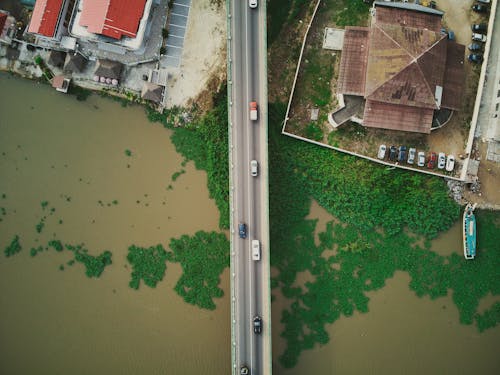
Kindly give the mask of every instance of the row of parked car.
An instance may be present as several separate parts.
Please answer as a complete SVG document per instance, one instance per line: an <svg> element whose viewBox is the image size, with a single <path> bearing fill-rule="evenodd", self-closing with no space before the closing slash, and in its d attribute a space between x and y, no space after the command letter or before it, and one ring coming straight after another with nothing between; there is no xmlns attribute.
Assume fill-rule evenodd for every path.
<svg viewBox="0 0 500 375"><path fill-rule="evenodd" d="M480 64L483 60L483 56L482 51L483 47L482 43L485 43L487 40L487 35L485 35L487 31L487 24L483 23L478 24L474 24L471 26L472 32L472 43L467 47L471 52L468 56L468 60L471 62ZM476 0L479 2L472 6L472 10L478 13L488 13L489 9L488 5L490 2L490 0Z"/></svg>
<svg viewBox="0 0 500 375"><path fill-rule="evenodd" d="M437 166L438 169L445 169L450 172L454 170L455 159L453 155L446 156L445 153L439 152L441 153L430 152L427 159L424 152L422 151L417 152L416 148L410 148L407 150L406 146L399 146L399 148L393 145L388 149L383 143L379 148L377 156L379 160L384 160L387 156L390 161L394 161L400 163L406 163L411 165L415 164L419 167L423 167L426 165L428 169L433 169Z"/></svg>

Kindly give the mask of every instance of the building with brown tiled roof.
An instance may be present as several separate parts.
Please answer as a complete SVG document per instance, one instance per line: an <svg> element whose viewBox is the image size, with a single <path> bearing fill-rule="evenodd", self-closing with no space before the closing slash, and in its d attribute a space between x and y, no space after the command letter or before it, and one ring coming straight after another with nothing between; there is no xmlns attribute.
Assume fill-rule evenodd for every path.
<svg viewBox="0 0 500 375"><path fill-rule="evenodd" d="M457 110L461 108L461 95L464 85L464 73L463 64L465 47L448 39L446 34L441 32L442 24L442 12L415 4L387 2L375 2L374 13L370 27L346 27L339 74L339 94L361 96L365 99L363 126L424 133L430 133L434 115L442 109Z"/></svg>

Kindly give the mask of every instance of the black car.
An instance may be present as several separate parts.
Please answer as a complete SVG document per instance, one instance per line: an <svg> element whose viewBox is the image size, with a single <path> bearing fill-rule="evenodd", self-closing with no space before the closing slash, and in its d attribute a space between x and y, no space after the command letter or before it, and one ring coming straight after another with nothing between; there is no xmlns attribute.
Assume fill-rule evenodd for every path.
<svg viewBox="0 0 500 375"><path fill-rule="evenodd" d="M405 162L406 160L406 146L400 146L399 149L398 162Z"/></svg>
<svg viewBox="0 0 500 375"><path fill-rule="evenodd" d="M472 10L478 13L487 13L488 11L488 7L484 5L479 4L475 4L472 6Z"/></svg>
<svg viewBox="0 0 500 375"><path fill-rule="evenodd" d="M469 43L468 49L471 51L481 51L482 49L482 45L478 43L471 43L470 45Z"/></svg>
<svg viewBox="0 0 500 375"><path fill-rule="evenodd" d="M394 161L396 160L397 155L397 151L396 147L392 145L390 148L389 153L389 160Z"/></svg>
<svg viewBox="0 0 500 375"><path fill-rule="evenodd" d="M468 59L471 62L478 63L482 63L483 59L483 55L479 54L469 54Z"/></svg>
<svg viewBox="0 0 500 375"><path fill-rule="evenodd" d="M255 316L253 319L253 329L255 334L261 334L262 330L262 318L258 316Z"/></svg>
<svg viewBox="0 0 500 375"><path fill-rule="evenodd" d="M474 24L471 26L472 32L479 32L479 33L487 31L487 24L481 23L483 24Z"/></svg>

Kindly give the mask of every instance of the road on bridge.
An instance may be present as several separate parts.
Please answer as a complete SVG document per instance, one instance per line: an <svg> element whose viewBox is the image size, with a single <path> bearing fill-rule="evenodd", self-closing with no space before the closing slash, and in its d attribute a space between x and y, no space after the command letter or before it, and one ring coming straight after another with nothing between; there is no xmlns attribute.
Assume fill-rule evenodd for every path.
<svg viewBox="0 0 500 375"><path fill-rule="evenodd" d="M229 114L230 176L231 238L231 264L232 374L240 374L241 366L247 366L251 374L272 374L271 351L271 317L269 251L268 175L267 140L267 75L266 16L265 1L261 0L257 9L251 9L248 4L248 0L231 0L228 4L228 88ZM261 260L252 260L251 247L252 240L260 241ZM254 101L258 103L258 120L251 120L249 114L249 103ZM263 325L261 334L254 333L253 320L256 316L261 317ZM250 162L255 159L259 165L257 177L250 174ZM245 224L247 229L246 238L241 238L238 231L239 224Z"/></svg>

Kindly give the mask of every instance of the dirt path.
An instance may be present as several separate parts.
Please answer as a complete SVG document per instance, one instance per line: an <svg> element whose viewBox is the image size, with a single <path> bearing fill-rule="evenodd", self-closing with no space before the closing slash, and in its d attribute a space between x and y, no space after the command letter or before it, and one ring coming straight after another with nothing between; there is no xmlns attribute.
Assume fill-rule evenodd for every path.
<svg viewBox="0 0 500 375"><path fill-rule="evenodd" d="M204 90L208 82L215 76L223 79L226 74L226 23L225 6L212 6L209 0L192 0L181 63L181 67L170 72L172 76L167 87L167 107L188 105L189 100L193 99Z"/></svg>

